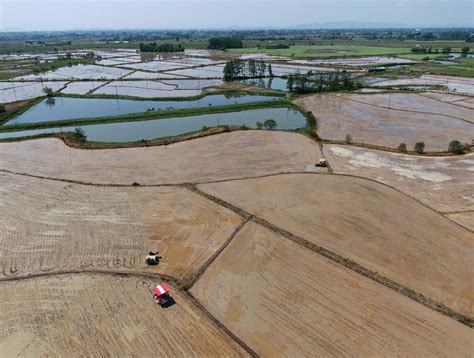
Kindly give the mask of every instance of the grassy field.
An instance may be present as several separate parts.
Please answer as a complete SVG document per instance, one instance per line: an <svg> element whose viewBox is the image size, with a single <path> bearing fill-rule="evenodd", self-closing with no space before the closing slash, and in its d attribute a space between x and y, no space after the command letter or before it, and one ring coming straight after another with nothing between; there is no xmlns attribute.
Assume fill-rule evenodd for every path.
<svg viewBox="0 0 474 358"><path fill-rule="evenodd" d="M296 45L286 49L268 49L255 47L239 49L232 49L231 52L244 53L252 53L259 52L266 53L270 55L293 57L329 58L331 57L354 56L388 55L396 55L410 52L410 48L404 47L399 48L370 46L354 45L314 45L310 46L306 45Z"/></svg>
<svg viewBox="0 0 474 358"><path fill-rule="evenodd" d="M427 61L423 63L414 65L408 67L402 68L390 69L386 72L397 75L410 74L418 75L427 74L446 75L453 76L474 77L474 58L458 58L455 63L447 65L442 64L438 64L434 62Z"/></svg>

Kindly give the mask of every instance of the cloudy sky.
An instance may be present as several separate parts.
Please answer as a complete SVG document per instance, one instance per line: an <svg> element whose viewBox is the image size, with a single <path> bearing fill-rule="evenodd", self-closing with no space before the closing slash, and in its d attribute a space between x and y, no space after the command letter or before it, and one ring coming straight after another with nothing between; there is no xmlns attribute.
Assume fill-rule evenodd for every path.
<svg viewBox="0 0 474 358"><path fill-rule="evenodd" d="M349 21L432 26L450 26L454 25L474 27L474 0L248 0L85 0L0 0L0 31L17 30L59 30L82 29L151 29L174 28L206 28L236 26L245 27L261 27L270 26L289 27L304 24Z"/></svg>

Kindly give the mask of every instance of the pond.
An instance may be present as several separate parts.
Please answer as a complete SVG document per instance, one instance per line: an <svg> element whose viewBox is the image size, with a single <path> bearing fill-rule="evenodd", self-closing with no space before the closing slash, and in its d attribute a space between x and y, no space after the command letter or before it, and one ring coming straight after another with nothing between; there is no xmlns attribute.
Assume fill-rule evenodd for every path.
<svg viewBox="0 0 474 358"><path fill-rule="evenodd" d="M294 129L301 128L306 126L306 120L302 113L296 110L287 108L265 108L261 109L247 110L236 112L209 114L174 118L168 118L144 121L112 123L100 124L81 126L85 133L88 141L107 142L131 142L143 139L149 140L162 137L175 136L186 133L201 130L203 126L212 127L219 125L245 125L251 128L255 128L257 121L263 122L267 119L273 118L277 123L277 129ZM0 132L0 138L11 138L29 136L45 133L66 132L74 132L75 126L71 127L53 128L12 132Z"/></svg>
<svg viewBox="0 0 474 358"><path fill-rule="evenodd" d="M107 99L85 98L55 97L45 99L18 116L9 120L6 125L10 125L24 123L30 123L79 118L83 118L120 115L138 112L143 112L154 108L155 110L172 108L177 109L226 105L266 101L279 99L281 97L246 94L241 94L225 95L222 94L218 95L208 95L200 99L196 100L164 101L138 100Z"/></svg>
<svg viewBox="0 0 474 358"><path fill-rule="evenodd" d="M272 89L274 90L287 91L287 78L282 78L274 77L272 78L248 79L243 80L240 82L242 82L256 86Z"/></svg>

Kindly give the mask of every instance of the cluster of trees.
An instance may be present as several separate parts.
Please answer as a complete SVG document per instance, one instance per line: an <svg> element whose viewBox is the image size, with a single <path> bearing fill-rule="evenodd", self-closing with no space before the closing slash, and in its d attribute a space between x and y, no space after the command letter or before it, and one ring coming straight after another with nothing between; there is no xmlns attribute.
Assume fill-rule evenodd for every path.
<svg viewBox="0 0 474 358"><path fill-rule="evenodd" d="M458 140L454 140L449 143L448 150L450 153L457 154L463 154L465 150L469 148L471 146L468 144L463 144L459 141ZM424 153L425 146L425 142L417 142L414 146L414 152L420 154ZM405 153L407 152L407 147L406 143L399 143L401 144L397 147L399 151Z"/></svg>
<svg viewBox="0 0 474 358"><path fill-rule="evenodd" d="M184 47L181 46L181 44L175 45L171 43L164 43L159 45L155 42L150 43L146 43L140 42L139 47L140 52L162 52L166 53L171 52L180 52L184 51Z"/></svg>
<svg viewBox="0 0 474 358"><path fill-rule="evenodd" d="M223 50L231 48L242 48L243 46L242 40L238 38L232 37L213 37L208 40L208 48L211 49L216 49Z"/></svg>
<svg viewBox="0 0 474 358"><path fill-rule="evenodd" d="M314 74L311 70L305 75L298 73L288 76L287 83L287 88L289 92L294 92L299 94L312 93L346 90L353 90L361 87L359 83L350 78L349 74L345 71L338 71L330 73L324 73Z"/></svg>
<svg viewBox="0 0 474 358"><path fill-rule="evenodd" d="M253 78L269 76L269 77L273 77L273 73L271 64L266 64L260 60L256 60L252 59L247 61L238 59L234 59L227 62L224 68L224 75L223 77L225 81L231 81L237 79Z"/></svg>
<svg viewBox="0 0 474 358"><path fill-rule="evenodd" d="M256 123L257 128L260 129L264 128L267 129L273 129L277 127L277 122L273 119L268 119L263 122L263 123L259 121L257 122Z"/></svg>

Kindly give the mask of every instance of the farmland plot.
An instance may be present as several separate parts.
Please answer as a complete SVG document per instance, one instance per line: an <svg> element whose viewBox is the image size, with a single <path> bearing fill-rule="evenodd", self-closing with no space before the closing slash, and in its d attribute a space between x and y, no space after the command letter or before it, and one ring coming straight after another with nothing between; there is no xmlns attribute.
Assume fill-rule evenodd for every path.
<svg viewBox="0 0 474 358"><path fill-rule="evenodd" d="M290 60L289 63L304 64L318 64L333 65L354 66L352 67L361 66L383 65L392 64L409 64L414 62L413 60L395 57L381 56L370 56L368 57L344 58L325 59L297 60Z"/></svg>
<svg viewBox="0 0 474 358"><path fill-rule="evenodd" d="M412 289L467 315L473 315L474 286L470 278L474 274L470 268L474 246L471 234L420 204L391 189L364 179L323 175L293 174L272 177L206 184L198 186L205 192L227 201L309 241L331 250Z"/></svg>
<svg viewBox="0 0 474 358"><path fill-rule="evenodd" d="M50 82L44 81L46 82L0 82L0 103L6 103L29 99L36 98L34 97L44 96L44 88L48 87L54 90L52 91L57 91L65 86L67 82L58 81Z"/></svg>
<svg viewBox="0 0 474 358"><path fill-rule="evenodd" d="M213 203L186 189L166 187L156 188L130 188L88 186L0 173L0 266L2 270L0 277L16 277L30 274L60 271L91 270L124 271L154 271L181 278L191 275L220 247L240 222L240 218L232 212ZM149 250L158 250L163 257L159 265L147 268L143 260Z"/></svg>
<svg viewBox="0 0 474 358"><path fill-rule="evenodd" d="M183 96L183 97L196 95L200 93L200 91L176 91L176 85L163 83L156 81L113 81L95 91L94 94L122 95L129 96L150 98L159 97L176 97Z"/></svg>
<svg viewBox="0 0 474 358"><path fill-rule="evenodd" d="M353 100L353 98L368 101L373 96L380 103L385 103L388 107L388 98L381 94L355 94L342 96L323 94L318 94L297 99L295 103L312 112L318 121L318 133L323 139L344 140L347 134L351 135L353 142L373 144L385 147L396 148L403 142L412 150L416 142L423 141L426 146L426 151L447 151L450 142L454 139L470 143L474 134L474 124L447 115L460 116L467 119L473 110L454 107L450 104L432 100L432 109L426 109L440 114L404 111L390 108L371 105ZM412 98L414 100L405 104L396 104L397 96L393 95L395 101L394 105L399 107L425 109L428 105L429 99L414 94L398 96L402 99Z"/></svg>
<svg viewBox="0 0 474 358"><path fill-rule="evenodd" d="M34 74L20 77L15 79L24 80L73 80L98 79L96 80L105 79L117 79L130 73L132 71L118 68L92 65L75 65L77 66L66 67L62 67L58 69L39 74Z"/></svg>
<svg viewBox="0 0 474 358"><path fill-rule="evenodd" d="M149 290L155 282L148 279L98 275L75 275L71 276L57 276L0 283L0 352L5 356L150 356L158 354L164 356L246 356L246 352L202 314L185 295L172 288L172 294L177 304L167 309L162 309L153 300Z"/></svg>
<svg viewBox="0 0 474 358"><path fill-rule="evenodd" d="M312 140L301 135L292 133L248 130L221 134L163 146L121 149L81 150L70 148L59 139L44 139L7 143L0 143L0 169L48 177L109 184L131 184L135 182L142 184L154 184L210 181L224 179L239 178L294 171L304 171L308 165L313 166L320 156L319 148Z"/></svg>
<svg viewBox="0 0 474 358"><path fill-rule="evenodd" d="M425 157L392 153L349 146L324 145L323 153L328 160L335 172L339 174L349 174L372 179L391 186L435 209L442 212L474 210L474 181L470 179L474 170L474 154L451 157Z"/></svg>
<svg viewBox="0 0 474 358"><path fill-rule="evenodd" d="M473 336L470 328L414 302L400 294L336 264L252 222L246 225L204 274L190 291L219 320L260 355L269 357L292 356L392 356L399 355L416 356L420 355L437 356L470 356Z"/></svg>
<svg viewBox="0 0 474 358"><path fill-rule="evenodd" d="M165 73L172 75L184 76L198 78L222 78L224 66L222 65L213 65L215 66L210 66L195 68L184 69L180 70L168 71Z"/></svg>
<svg viewBox="0 0 474 358"><path fill-rule="evenodd" d="M435 75L423 75L419 77L397 79L393 79L377 83L374 85L383 87L388 86L398 86L421 85L443 85L447 87L450 91L455 91L459 93L474 95L474 78L466 77L449 76Z"/></svg>

